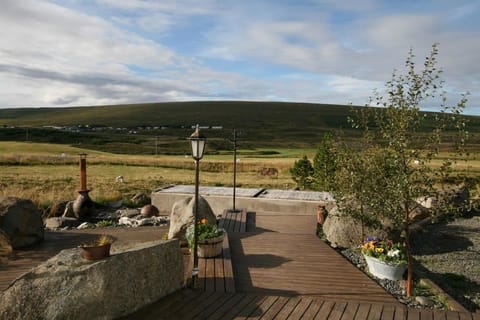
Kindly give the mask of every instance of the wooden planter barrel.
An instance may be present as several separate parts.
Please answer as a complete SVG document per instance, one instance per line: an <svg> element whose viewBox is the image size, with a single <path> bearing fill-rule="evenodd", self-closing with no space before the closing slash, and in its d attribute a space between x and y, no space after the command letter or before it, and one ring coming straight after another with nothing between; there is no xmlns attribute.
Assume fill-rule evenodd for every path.
<svg viewBox="0 0 480 320"><path fill-rule="evenodd" d="M201 240L198 241L198 257L206 258L215 257L221 254L222 253L223 245L224 235L221 236L209 239Z"/></svg>

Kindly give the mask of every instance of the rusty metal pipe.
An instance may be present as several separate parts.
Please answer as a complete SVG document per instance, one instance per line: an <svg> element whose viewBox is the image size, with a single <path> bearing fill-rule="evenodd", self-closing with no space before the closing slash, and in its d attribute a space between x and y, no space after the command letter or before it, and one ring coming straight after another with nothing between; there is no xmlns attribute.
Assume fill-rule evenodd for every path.
<svg viewBox="0 0 480 320"><path fill-rule="evenodd" d="M82 153L84 154L80 154L80 191L87 191L87 182L86 163L86 154Z"/></svg>

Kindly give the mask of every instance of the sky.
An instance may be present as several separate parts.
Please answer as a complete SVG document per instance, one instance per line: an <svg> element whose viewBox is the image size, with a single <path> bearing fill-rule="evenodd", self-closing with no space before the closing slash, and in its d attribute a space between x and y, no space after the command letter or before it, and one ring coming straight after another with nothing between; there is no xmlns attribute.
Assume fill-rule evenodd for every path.
<svg viewBox="0 0 480 320"><path fill-rule="evenodd" d="M216 100L281 101L365 105L375 89L382 90L396 68L401 70L411 47L420 68L433 43L439 43L438 65L442 68L449 104L456 104L462 93L469 92L466 114L480 114L480 1L474 0L197 0L1 0L0 25L0 108L85 106L150 102ZM421 106L425 110L439 111L438 103L432 102Z"/></svg>

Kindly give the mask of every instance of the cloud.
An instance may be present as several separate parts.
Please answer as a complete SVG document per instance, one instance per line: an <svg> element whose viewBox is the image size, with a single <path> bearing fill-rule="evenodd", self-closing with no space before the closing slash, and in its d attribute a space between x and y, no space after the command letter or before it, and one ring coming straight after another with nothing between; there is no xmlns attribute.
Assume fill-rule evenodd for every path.
<svg viewBox="0 0 480 320"><path fill-rule="evenodd" d="M449 2L424 2L408 5L402 3L392 4L375 0L363 1L306 0L302 1L219 1L173 0L157 1L143 0L121 1L112 0L66 1L28 0L22 1L4 0L0 13L0 78L5 84L0 89L0 106L57 106L206 99L269 100L364 104L374 88L379 88L389 79L394 68L402 69L409 47L419 56L417 62L420 67L433 42L440 42L439 65L443 67L448 89L455 97L462 91L472 91L471 104L479 105L480 66L476 54L480 50L478 22L474 19L480 7L471 1Z"/></svg>

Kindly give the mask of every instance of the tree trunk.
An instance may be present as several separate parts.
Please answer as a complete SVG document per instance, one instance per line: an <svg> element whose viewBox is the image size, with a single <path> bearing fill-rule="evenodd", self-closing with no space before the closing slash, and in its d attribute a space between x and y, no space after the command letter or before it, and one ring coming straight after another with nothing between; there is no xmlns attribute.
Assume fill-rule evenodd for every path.
<svg viewBox="0 0 480 320"><path fill-rule="evenodd" d="M409 225L409 199L407 196L406 199L404 206L405 206L405 223L404 221L405 242L407 257L408 268L407 269L407 282L406 293L407 297L410 297L412 293L413 281L413 260L411 252L410 240Z"/></svg>

